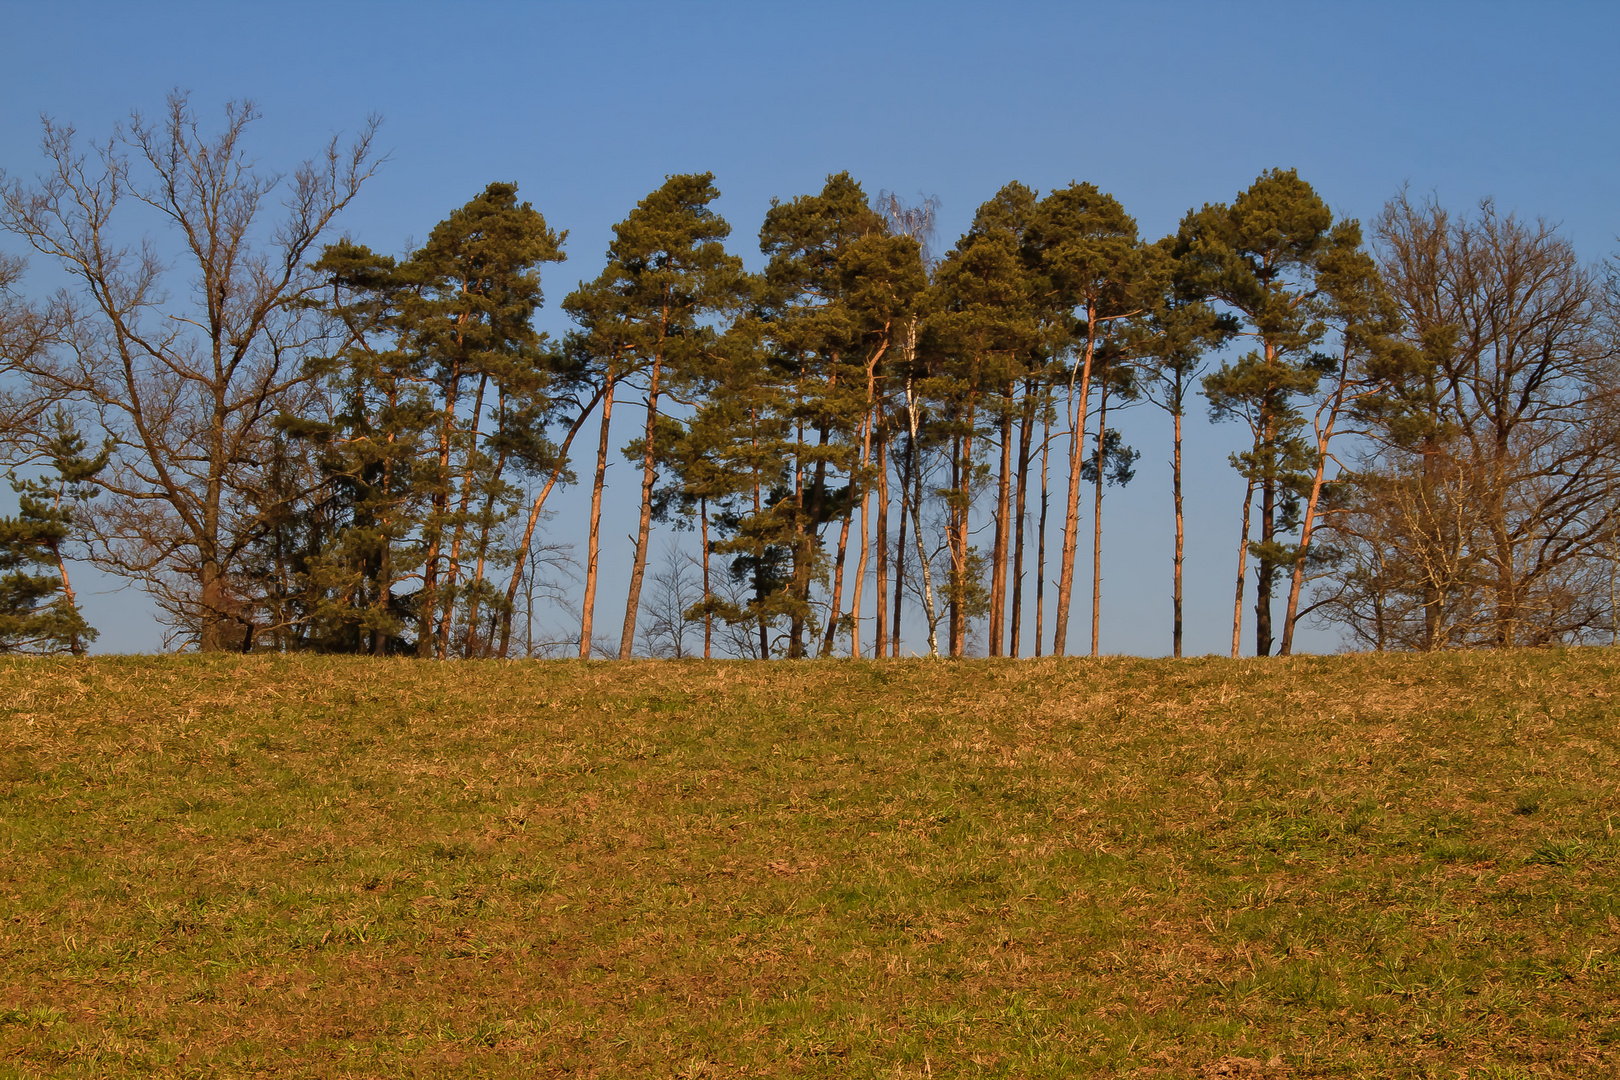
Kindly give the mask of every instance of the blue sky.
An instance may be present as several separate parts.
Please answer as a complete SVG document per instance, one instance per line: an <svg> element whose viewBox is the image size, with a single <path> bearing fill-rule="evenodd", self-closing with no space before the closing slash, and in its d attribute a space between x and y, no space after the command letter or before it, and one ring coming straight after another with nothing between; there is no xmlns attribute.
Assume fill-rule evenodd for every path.
<svg viewBox="0 0 1620 1080"><path fill-rule="evenodd" d="M942 248L963 230L977 205L1013 178L1042 190L1084 179L1116 194L1150 238L1167 233L1190 206L1229 199L1268 167L1296 167L1340 215L1369 219L1404 184L1460 210L1489 195L1507 210L1557 221L1584 257L1597 261L1620 248L1618 7L1602 4L1290 3L985 4L585 3L0 4L0 166L15 177L35 170L41 112L101 138L132 109L156 111L171 88L188 90L206 119L228 99L251 98L264 113L251 142L264 166L285 169L378 112L389 161L340 226L379 250L399 251L492 180L513 180L553 226L569 230L568 263L547 270L547 329L565 329L554 303L600 268L611 225L670 172L714 171L738 252L757 266L756 231L770 200L817 190L828 172L849 169L868 189L940 196ZM1121 425L1143 455L1134 484L1107 497L1104 650L1155 655L1169 650L1168 432L1162 414L1140 408ZM1188 651L1225 651L1241 486L1225 461L1239 434L1199 417L1190 425ZM94 584L86 603L106 651L153 651L162 640L139 596ZM628 466L620 465L610 539L630 531L634 497ZM583 542L572 494L551 526L554 540ZM605 581L596 623L617 628L624 592ZM1301 639L1306 649L1333 650L1335 634L1312 630Z"/></svg>

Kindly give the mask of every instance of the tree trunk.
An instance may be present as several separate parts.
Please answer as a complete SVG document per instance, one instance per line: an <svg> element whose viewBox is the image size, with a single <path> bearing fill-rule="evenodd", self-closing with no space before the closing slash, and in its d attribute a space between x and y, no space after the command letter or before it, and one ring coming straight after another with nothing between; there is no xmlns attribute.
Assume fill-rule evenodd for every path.
<svg viewBox="0 0 1620 1080"><path fill-rule="evenodd" d="M704 610L704 660L712 659L712 640L713 618L710 570L710 547L706 498L700 497L700 516Z"/></svg>
<svg viewBox="0 0 1620 1080"><path fill-rule="evenodd" d="M973 435L976 418L975 394L970 391L967 409L967 423L961 438L961 453L957 504L955 557L958 564L953 568L956 579L952 593L952 606L951 611L953 643L952 657L965 657L967 622L966 600L969 590L969 532L971 508L973 503L972 482Z"/></svg>
<svg viewBox="0 0 1620 1080"><path fill-rule="evenodd" d="M618 656L621 661L633 656L634 636L639 608L639 600L648 554L653 490L657 480L655 435L662 357L655 356L651 367L647 403L647 417L644 436L644 453L641 503L635 551Z"/></svg>
<svg viewBox="0 0 1620 1080"><path fill-rule="evenodd" d="M70 609L77 611L76 596L70 582L68 569L57 545L52 544L51 549L56 558L57 567L61 581L62 595ZM69 638L69 648L71 656L80 657L84 652L84 646L79 634L75 631Z"/></svg>
<svg viewBox="0 0 1620 1080"><path fill-rule="evenodd" d="M939 657L937 637L937 612L931 576L931 564L923 543L919 508L921 503L922 489L921 473L917 472L914 477L915 488L911 508L912 530L923 581L923 600L927 632L928 656L935 658Z"/></svg>
<svg viewBox="0 0 1620 1080"><path fill-rule="evenodd" d="M1010 657L1019 658L1022 618L1022 588L1026 539L1027 490L1030 461L1030 441L1032 433L1034 400L1031 387L1026 381L1025 396L1020 418L1015 519L1010 627Z"/></svg>
<svg viewBox="0 0 1620 1080"><path fill-rule="evenodd" d="M1078 399L1075 393L1075 375L1071 373L1068 408L1070 442L1068 488L1066 497L1064 535L1061 559L1056 621L1053 642L1053 655L1064 655L1077 549L1080 489L1084 434L1088 397L1097 337L1095 331L1095 311L1088 308L1088 338L1084 348L1082 364L1076 369L1079 377Z"/></svg>
<svg viewBox="0 0 1620 1080"><path fill-rule="evenodd" d="M1009 382L1004 391L1000 420L1000 455L994 537L992 556L988 655L994 657L1004 656L1006 601L1010 523L1012 405L1014 397L1015 384Z"/></svg>
<svg viewBox="0 0 1620 1080"><path fill-rule="evenodd" d="M1254 482L1251 477L1246 484L1246 493L1242 516L1242 532L1240 538L1235 605L1231 649L1231 656L1234 660L1240 656L1240 643L1242 604L1248 555L1248 541L1250 525L1250 515L1253 496Z"/></svg>
<svg viewBox="0 0 1620 1080"><path fill-rule="evenodd" d="M438 480L430 500L429 523L425 530L427 538L423 569L423 587L419 595L417 612L419 625L417 656L424 659L432 657L436 638L434 623L439 604L439 565L444 524L448 512L450 492L450 463L455 427L455 411L459 381L459 367L453 367L446 387L439 441Z"/></svg>
<svg viewBox="0 0 1620 1080"><path fill-rule="evenodd" d="M765 661L770 659L769 648L769 620L763 609L764 593L760 586L761 578L756 566L755 579L755 603L759 611L758 622L759 660ZM752 472L752 506L756 520L762 511L762 493L759 469L756 458ZM757 410L751 406L750 411L750 437L751 449L758 450L758 417Z"/></svg>
<svg viewBox="0 0 1620 1080"><path fill-rule="evenodd" d="M889 502L887 448L887 423L880 425L880 435L877 447L877 511L874 537L875 551L875 609L873 655L880 660L888 654L888 627L888 506ZM865 524L863 510L863 529Z"/></svg>
<svg viewBox="0 0 1620 1080"><path fill-rule="evenodd" d="M1425 437L1424 442L1421 477L1422 519L1422 542L1424 546L1439 546L1439 537L1433 512L1435 504L1435 475L1439 452L1432 435ZM1424 652L1438 648L1442 629L1443 603L1444 595L1434 572L1424 573L1423 593L1424 605ZM1378 624L1382 635L1382 618ZM1430 564L1435 565L1436 561L1431 557Z"/></svg>
<svg viewBox="0 0 1620 1080"><path fill-rule="evenodd" d="M804 431L802 421L797 430L797 460L795 464L795 484L794 488L795 506L792 555L791 598L797 600L808 593L809 561L806 522L806 505L804 475ZM804 654L805 619L802 608L794 603L789 615L789 637L786 653L788 659L801 659ZM805 580L801 586L801 572ZM762 627L762 641L765 634Z"/></svg>
<svg viewBox="0 0 1620 1080"><path fill-rule="evenodd" d="M511 626L516 597L528 558L534 533L546 499L567 465L569 449L573 440L596 405L603 397L603 391L599 390L574 421L559 449L557 462L541 491L534 501L516 557L513 572L506 591L506 606L501 619L501 636L498 655L503 658L507 657L511 631ZM596 501L599 508L599 497Z"/></svg>
<svg viewBox="0 0 1620 1080"><path fill-rule="evenodd" d="M481 427L482 405L489 377L485 374L480 378L461 480L461 497L455 518L448 561L448 571L443 590L442 612L438 635L437 654L441 660L448 657L460 576L460 553L465 534L468 509L472 498L478 453L477 445Z"/></svg>
<svg viewBox="0 0 1620 1080"><path fill-rule="evenodd" d="M1183 655L1183 591L1184 523L1182 483L1182 414L1180 410L1180 388L1178 371L1176 393L1177 408L1173 415L1173 495L1175 522L1175 545L1173 563L1173 656L1179 660Z"/></svg>
<svg viewBox="0 0 1620 1080"><path fill-rule="evenodd" d="M1276 563L1267 555L1262 555L1258 561L1256 607L1256 656L1269 656L1273 638L1272 631L1271 606ZM1276 448L1273 428L1268 424L1265 454L1262 459L1265 470L1261 485L1261 544L1270 545L1277 529L1275 520L1278 482L1276 475ZM1263 547L1261 551L1270 551L1269 547Z"/></svg>
<svg viewBox="0 0 1620 1080"><path fill-rule="evenodd" d="M469 659L476 655L489 657L493 642L494 618L498 618L499 611L492 612L492 621L488 632L479 641L475 632L481 602L480 595L485 573L491 533L494 525L494 512L498 483L491 482L479 521L479 534L476 547L475 571L468 590L466 622L468 635L463 654ZM507 461L507 452L503 444L491 473L492 481L498 481L504 472ZM506 423L506 406L504 390L501 390L498 412L498 430L503 430Z"/></svg>
<svg viewBox="0 0 1620 1080"><path fill-rule="evenodd" d="M920 516L920 507L922 500L922 478L920 464L917 458L917 444L920 422L920 403L915 397L911 383L907 383L907 399L910 435L911 482L914 488L911 503L911 517L913 536L923 581L923 601L928 631L927 638L930 657L938 657L936 606L931 577L931 564L924 546Z"/></svg>
<svg viewBox="0 0 1620 1080"><path fill-rule="evenodd" d="M856 570L851 590L851 611L852 625L851 658L861 657L860 627L862 616L863 587L869 556L868 536L871 501L871 490L863 490L860 508L862 524ZM876 621L882 624L881 605L879 605L880 612Z"/></svg>
<svg viewBox="0 0 1620 1080"><path fill-rule="evenodd" d="M1108 386L1105 379L1099 393L1099 425L1097 439L1094 502L1093 576L1090 655L1095 658L1099 655L1101 590L1100 586L1103 494L1105 478L1106 417L1108 398Z"/></svg>
<svg viewBox="0 0 1620 1080"><path fill-rule="evenodd" d="M591 654L594 604L597 585L601 510L606 468L608 463L610 422L615 390L616 376L609 374L604 377L602 402L603 406L596 468L593 483L589 527L585 585L582 606L581 632L578 659L588 660Z"/></svg>
<svg viewBox="0 0 1620 1080"><path fill-rule="evenodd" d="M1290 656L1291 652L1304 574L1328 458L1328 448L1339 413L1343 405L1349 360L1348 354L1341 363L1338 381L1325 425L1318 430L1317 449L1317 461L1310 494L1304 512L1300 543L1291 578L1279 655Z"/></svg>
<svg viewBox="0 0 1620 1080"><path fill-rule="evenodd" d="M1042 654L1044 619L1044 601L1045 581L1044 574L1049 498L1049 456L1051 440L1051 422L1049 413L1043 422L1043 437L1041 455L1040 507L1037 534L1037 569L1036 586L1035 645L1034 654L1038 659Z"/></svg>
<svg viewBox="0 0 1620 1080"><path fill-rule="evenodd" d="M947 602L948 618L947 629L948 633L947 656L954 658L959 655L961 627L961 584L964 569L962 555L958 548L959 531L957 524L962 485L961 436L953 436L951 451L951 498L947 517L946 536L951 568Z"/></svg>
<svg viewBox="0 0 1620 1080"><path fill-rule="evenodd" d="M915 468L915 439L908 442L907 453L900 461L911 463L902 468L901 462L897 462L900 496L900 519L897 537L896 556L896 568L891 645L891 655L897 659L900 655L902 636L902 622L904 591L904 565L906 557L906 531L908 523L908 508L910 504L911 470Z"/></svg>
<svg viewBox="0 0 1620 1080"><path fill-rule="evenodd" d="M201 612L202 617L198 641L199 653L216 653L224 650L223 629L224 620L222 616L224 591L222 576L217 560L209 559L204 561L199 569Z"/></svg>
<svg viewBox="0 0 1620 1080"><path fill-rule="evenodd" d="M379 555L377 576L378 586L377 596L372 608L386 616L391 606L392 562L392 546L385 535ZM386 655L389 634L379 625L372 630L371 655L380 657Z"/></svg>
<svg viewBox="0 0 1620 1080"><path fill-rule="evenodd" d="M844 568L854 509L852 504L843 516L835 561L834 573L829 606L829 617L819 655L824 658L830 656L834 647L838 625L841 619L842 587Z"/></svg>

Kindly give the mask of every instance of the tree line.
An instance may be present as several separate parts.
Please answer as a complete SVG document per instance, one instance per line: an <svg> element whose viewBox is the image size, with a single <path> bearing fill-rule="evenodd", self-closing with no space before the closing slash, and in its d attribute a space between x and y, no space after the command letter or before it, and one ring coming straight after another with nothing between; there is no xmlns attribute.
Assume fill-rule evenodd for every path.
<svg viewBox="0 0 1620 1080"><path fill-rule="evenodd" d="M1182 655L1183 429L1189 414L1240 424L1249 437L1231 460L1245 486L1234 512L1233 656L1249 619L1256 654L1290 653L1301 618L1328 620L1363 647L1416 649L1539 644L1614 635L1620 541L1613 276L1583 263L1555 228L1481 206L1466 216L1400 193L1363 234L1292 170L1271 169L1231 200L1188 211L1173 234L1148 241L1116 197L1080 182L1043 193L1012 181L979 207L967 232L936 257L936 201L869 195L847 172L768 209L757 239L763 270L750 273L734 251L712 174L672 175L614 226L605 269L561 300L573 329L555 340L537 331L542 269L565 260L566 239L508 183L492 183L432 228L421 248L391 257L330 229L378 167L373 124L281 177L260 171L243 144L254 110L232 105L211 135L179 95L164 112L85 149L70 128L45 124L45 171L32 181L4 177L0 227L72 282L54 295L29 296L19 257L0 259L1 423L21 509L0 525L0 640L10 649L81 652L90 638L69 582L68 549L146 588L180 641L206 652L262 647L444 658L555 653L755 656L901 655L903 627L921 624L928 653L964 656L977 629L989 656L1064 655L1086 647L1070 625L1083 544L1090 543L1090 653L1099 651L1105 488L1131 482L1139 455L1110 423L1127 404L1162 409L1170 461L1172 653ZM602 512L616 453L636 469L637 525L618 639L597 632ZM591 508L577 538L558 536L546 513L558 489L588 483ZM695 533L697 555L653 568L654 524ZM576 610L559 584L578 541L584 593ZM122 220L145 215L171 227L154 238L130 239ZM612 446L615 407L636 410L631 444ZM536 623L566 616L565 641L535 641Z"/></svg>

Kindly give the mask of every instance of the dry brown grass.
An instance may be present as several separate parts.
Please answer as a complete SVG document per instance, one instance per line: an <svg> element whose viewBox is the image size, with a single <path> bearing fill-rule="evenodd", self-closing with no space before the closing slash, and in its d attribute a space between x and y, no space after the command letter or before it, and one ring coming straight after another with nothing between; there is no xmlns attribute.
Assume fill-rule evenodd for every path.
<svg viewBox="0 0 1620 1080"><path fill-rule="evenodd" d="M0 901L0 1067L23 1075L1138 1076L1608 1076L1619 1056L1616 730L1619 659L1607 650L1472 655L1168 661L427 664L315 658L121 659L0 665Z"/></svg>

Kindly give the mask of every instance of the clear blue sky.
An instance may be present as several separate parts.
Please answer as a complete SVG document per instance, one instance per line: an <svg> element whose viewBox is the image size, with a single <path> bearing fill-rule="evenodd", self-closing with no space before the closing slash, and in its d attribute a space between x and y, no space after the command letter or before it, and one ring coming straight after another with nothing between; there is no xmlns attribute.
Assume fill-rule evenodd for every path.
<svg viewBox="0 0 1620 1080"><path fill-rule="evenodd" d="M1506 209L1559 222L1585 258L1597 260L1620 248L1618 7L1608 4L1260 3L598 3L0 4L0 168L26 176L37 167L38 116L43 112L100 138L133 109L157 111L170 88L189 90L206 118L228 99L251 97L264 113L252 142L265 166L290 168L330 136L380 112L390 161L341 226L375 248L397 252L492 180L513 180L554 227L569 229L569 262L546 272L551 303L600 268L611 225L670 172L714 171L738 251L758 265L754 236L770 199L817 190L828 172L849 169L868 189L940 195L943 248L963 230L977 205L1013 178L1044 191L1078 178L1116 193L1150 238L1170 231L1189 206L1229 199L1266 167L1296 167L1340 214L1368 219L1403 183L1459 209L1491 195ZM1104 650L1155 655L1169 650L1167 439L1163 417L1144 408L1125 422L1128 440L1144 453L1136 482L1107 498ZM1200 415L1191 426L1188 651L1225 651L1241 486L1225 462L1237 430L1207 427ZM108 651L157 649L160 635L137 595L95 592L86 603ZM616 630L624 593L605 582L597 624ZM583 542L567 498L552 537ZM603 532L620 539L633 527L628 509ZM1307 633L1305 648L1334 649L1332 633ZM624 465L617 466L620 502L635 501ZM548 307L544 325L557 332L564 322Z"/></svg>

